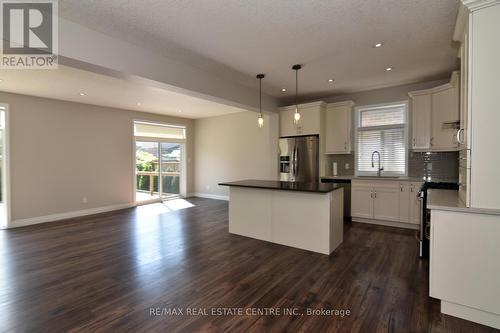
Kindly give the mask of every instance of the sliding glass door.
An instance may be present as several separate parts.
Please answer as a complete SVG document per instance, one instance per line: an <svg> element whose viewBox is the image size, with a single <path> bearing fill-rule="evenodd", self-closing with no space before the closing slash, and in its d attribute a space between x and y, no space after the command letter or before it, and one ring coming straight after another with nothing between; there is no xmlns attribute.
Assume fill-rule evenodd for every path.
<svg viewBox="0 0 500 333"><path fill-rule="evenodd" d="M174 143L151 141L136 141L136 201L144 201L158 199L167 199L179 196L181 187L182 157L183 151L181 143Z"/></svg>
<svg viewBox="0 0 500 333"><path fill-rule="evenodd" d="M136 201L145 201L160 198L160 192L158 180L160 175L159 158L159 144L156 142L142 142L136 141Z"/></svg>
<svg viewBox="0 0 500 333"><path fill-rule="evenodd" d="M162 197L165 198L175 197L180 195L180 188L182 152L182 147L180 143L167 143L164 142L160 143L161 159L161 183Z"/></svg>

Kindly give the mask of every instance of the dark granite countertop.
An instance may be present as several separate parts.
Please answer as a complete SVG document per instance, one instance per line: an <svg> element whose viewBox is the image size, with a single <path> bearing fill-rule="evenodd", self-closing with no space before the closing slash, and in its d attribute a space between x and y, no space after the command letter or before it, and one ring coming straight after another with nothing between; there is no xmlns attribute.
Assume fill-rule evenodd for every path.
<svg viewBox="0 0 500 333"><path fill-rule="evenodd" d="M240 180L242 181L226 182L217 184L223 186L230 186L251 188L264 189L286 191L310 192L319 193L328 193L342 187L337 184L322 183L308 182L290 182L282 181L260 180Z"/></svg>

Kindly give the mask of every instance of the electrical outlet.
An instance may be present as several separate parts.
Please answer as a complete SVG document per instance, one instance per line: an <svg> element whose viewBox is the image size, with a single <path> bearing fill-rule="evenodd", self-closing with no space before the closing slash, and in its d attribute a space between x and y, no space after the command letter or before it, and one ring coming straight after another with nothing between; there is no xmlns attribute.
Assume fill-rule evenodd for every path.
<svg viewBox="0 0 500 333"><path fill-rule="evenodd" d="M206 185L205 188L208 192L210 189L210 185Z"/></svg>
<svg viewBox="0 0 500 333"><path fill-rule="evenodd" d="M350 166L350 164L349 163L345 163L345 169L348 170L349 170Z"/></svg>
<svg viewBox="0 0 500 333"><path fill-rule="evenodd" d="M427 163L427 170L430 171L431 171L433 167L432 163Z"/></svg>
<svg viewBox="0 0 500 333"><path fill-rule="evenodd" d="M81 202L85 204L89 202L88 201L87 197L83 197L81 201L83 201Z"/></svg>

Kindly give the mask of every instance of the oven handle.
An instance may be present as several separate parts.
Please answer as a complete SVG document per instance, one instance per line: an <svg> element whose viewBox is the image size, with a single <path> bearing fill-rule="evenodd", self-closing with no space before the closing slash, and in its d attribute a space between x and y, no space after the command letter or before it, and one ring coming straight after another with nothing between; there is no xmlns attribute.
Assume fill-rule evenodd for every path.
<svg viewBox="0 0 500 333"><path fill-rule="evenodd" d="M424 229L424 215L423 208L424 210L423 203L423 196L424 196L422 191L421 189L418 193L418 199L420 202L421 203L420 208L420 241L423 241L424 237L425 230Z"/></svg>
<svg viewBox="0 0 500 333"><path fill-rule="evenodd" d="M424 233L427 240L430 240L430 225L431 224L427 223L426 222L425 231Z"/></svg>

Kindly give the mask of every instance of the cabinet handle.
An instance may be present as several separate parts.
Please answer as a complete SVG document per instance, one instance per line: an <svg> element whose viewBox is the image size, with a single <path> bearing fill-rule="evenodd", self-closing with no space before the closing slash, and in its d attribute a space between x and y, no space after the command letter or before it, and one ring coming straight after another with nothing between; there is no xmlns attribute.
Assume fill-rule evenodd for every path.
<svg viewBox="0 0 500 333"><path fill-rule="evenodd" d="M430 141L430 145L431 147L434 146L434 137L431 137Z"/></svg>
<svg viewBox="0 0 500 333"><path fill-rule="evenodd" d="M373 191L371 191L371 197L373 200Z"/></svg>
<svg viewBox="0 0 500 333"><path fill-rule="evenodd" d="M413 138L413 147L417 146L416 145L416 140L417 139Z"/></svg>
<svg viewBox="0 0 500 333"><path fill-rule="evenodd" d="M456 138L457 144L464 144L464 143L461 138L461 134L464 133L464 128L462 128L458 130L456 134Z"/></svg>
<svg viewBox="0 0 500 333"><path fill-rule="evenodd" d="M344 142L344 150L347 150L347 142Z"/></svg>
<svg viewBox="0 0 500 333"><path fill-rule="evenodd" d="M400 189L401 192L403 192L403 186L401 186Z"/></svg>
<svg viewBox="0 0 500 333"><path fill-rule="evenodd" d="M374 191L374 198L377 198L377 193L378 192Z"/></svg>

